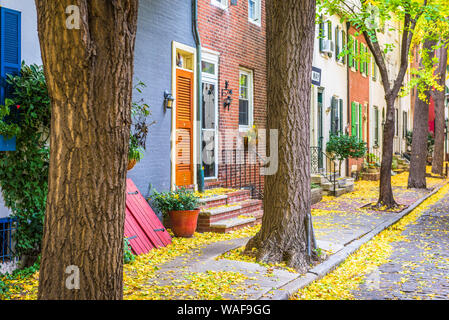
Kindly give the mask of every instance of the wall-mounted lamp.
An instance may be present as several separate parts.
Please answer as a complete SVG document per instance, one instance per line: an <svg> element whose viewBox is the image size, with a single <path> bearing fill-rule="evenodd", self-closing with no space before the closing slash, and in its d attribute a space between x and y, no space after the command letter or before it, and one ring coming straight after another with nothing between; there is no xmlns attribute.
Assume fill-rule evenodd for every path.
<svg viewBox="0 0 449 320"><path fill-rule="evenodd" d="M164 93L164 105L166 109L171 109L173 106L174 98L170 92L166 91Z"/></svg>
<svg viewBox="0 0 449 320"><path fill-rule="evenodd" d="M232 98L233 90L231 89L229 89L229 82L227 81L225 81L225 87L226 88L222 89L222 98L223 96L227 96L224 100L224 107L229 109L227 110L229 111L230 106L233 100Z"/></svg>

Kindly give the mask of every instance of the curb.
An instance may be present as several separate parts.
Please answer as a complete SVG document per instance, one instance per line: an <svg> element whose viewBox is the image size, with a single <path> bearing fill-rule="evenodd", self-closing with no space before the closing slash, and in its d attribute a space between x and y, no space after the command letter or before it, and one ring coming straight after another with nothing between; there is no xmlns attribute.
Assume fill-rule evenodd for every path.
<svg viewBox="0 0 449 320"><path fill-rule="evenodd" d="M330 256L330 258L311 269L305 274L293 280L288 283L266 293L264 298L263 296L257 300L287 300L299 290L307 286L313 282L320 279L332 271L348 258L347 257L358 250L361 246L389 227L393 225L409 214L422 203L440 190L447 183L441 185L427 195L421 198L412 205L402 211L396 216L380 224L370 231L362 236L358 239L353 241L338 252ZM268 298L267 295L271 295Z"/></svg>

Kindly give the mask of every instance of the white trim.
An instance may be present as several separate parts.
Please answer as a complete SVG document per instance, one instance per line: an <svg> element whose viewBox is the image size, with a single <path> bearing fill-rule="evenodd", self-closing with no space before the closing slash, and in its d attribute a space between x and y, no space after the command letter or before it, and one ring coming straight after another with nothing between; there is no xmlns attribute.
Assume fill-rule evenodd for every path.
<svg viewBox="0 0 449 320"><path fill-rule="evenodd" d="M261 25L262 16L261 11L262 4L261 3L262 0L251 0L255 2L256 7L255 9L256 19L250 18L250 13L249 0L248 1L248 21L260 27Z"/></svg>
<svg viewBox="0 0 449 320"><path fill-rule="evenodd" d="M228 7L227 2L230 0L211 0L211 4L217 7L218 7L223 10L227 10L229 6ZM227 4L223 4L224 1Z"/></svg>
<svg viewBox="0 0 449 320"><path fill-rule="evenodd" d="M253 125L254 119L253 120L254 104L254 95L253 97L254 89L254 80L253 71L245 68L240 67L239 70L239 85L238 89L239 99L240 101L240 76L243 74L248 76L249 83L248 88L248 125L240 125L239 123L239 131L242 132L248 131Z"/></svg>
<svg viewBox="0 0 449 320"><path fill-rule="evenodd" d="M187 70L194 73L194 87L193 106L194 110L193 133L193 173L193 183L196 191L197 187L197 150L198 146L197 135L197 129L198 125L196 120L197 118L197 77L196 48L174 41L172 41L172 94L175 99L173 104L172 113L172 121L171 144L171 187L174 191L176 184L176 70L179 69L186 70L181 68L177 67L176 62L177 55L176 52L178 49L189 53L193 55L193 70Z"/></svg>
<svg viewBox="0 0 449 320"><path fill-rule="evenodd" d="M202 49L202 60L211 63L215 64L215 73L214 75L202 72L202 82L212 84L215 86L215 134L214 138L215 142L215 175L212 177L205 177L205 180L209 180L218 179L218 171L219 149L218 123L219 119L219 86L218 82L219 72L219 53L215 51L208 49ZM201 130L212 130L210 129L202 129L202 122L201 125Z"/></svg>

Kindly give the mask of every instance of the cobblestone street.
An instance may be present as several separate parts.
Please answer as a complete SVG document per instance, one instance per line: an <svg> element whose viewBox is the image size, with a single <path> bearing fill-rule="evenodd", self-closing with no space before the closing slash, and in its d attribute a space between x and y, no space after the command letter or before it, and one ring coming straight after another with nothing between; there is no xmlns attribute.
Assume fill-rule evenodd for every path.
<svg viewBox="0 0 449 320"><path fill-rule="evenodd" d="M407 240L393 242L393 252L388 263L382 265L376 270L367 276L364 283L353 294L356 299L449 299L449 192L426 211L422 215L414 224L409 225L403 233Z"/></svg>

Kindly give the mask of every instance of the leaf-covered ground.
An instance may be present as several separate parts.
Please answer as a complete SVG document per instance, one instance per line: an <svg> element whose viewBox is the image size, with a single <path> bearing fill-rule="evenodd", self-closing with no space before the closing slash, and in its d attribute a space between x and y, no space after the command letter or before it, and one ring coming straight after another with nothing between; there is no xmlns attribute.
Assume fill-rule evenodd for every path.
<svg viewBox="0 0 449 320"><path fill-rule="evenodd" d="M394 244L407 242L411 241L404 235L404 231L413 224L430 208L436 203L446 196L449 191L449 185L446 185L435 194L426 200L408 215L396 224L390 227L362 246L357 252L350 256L337 268L332 273L304 288L294 295L291 299L306 299L310 300L321 299L327 300L332 299L355 299L354 293L362 284L366 282L366 276L376 270L379 266L384 265L390 262L390 257L393 252ZM438 265L444 263L449 264L446 257L434 262ZM421 257L417 263L423 263L425 257ZM399 281L406 281L403 277Z"/></svg>
<svg viewBox="0 0 449 320"><path fill-rule="evenodd" d="M226 234L208 233L195 233L195 236L191 238L173 238L173 243L166 247L151 251L147 254L138 256L134 262L124 266L124 299L166 299L170 297L170 291L178 294L183 292L192 291L197 294L196 296L202 299L218 299L227 293L231 293L238 289L232 286L237 285L247 278L241 274L230 272L208 272L200 274L187 274L184 280L179 278L173 285L162 289L167 295L154 292L160 292L162 288L152 285L148 285L149 281L152 280L160 266L176 258L212 243L228 240L254 236L260 228L260 225ZM38 272L34 276L12 280L1 279L11 288L9 296L0 296L1 299L20 299L33 300L37 299ZM195 281L186 281L190 279ZM188 299L187 295L183 297Z"/></svg>

